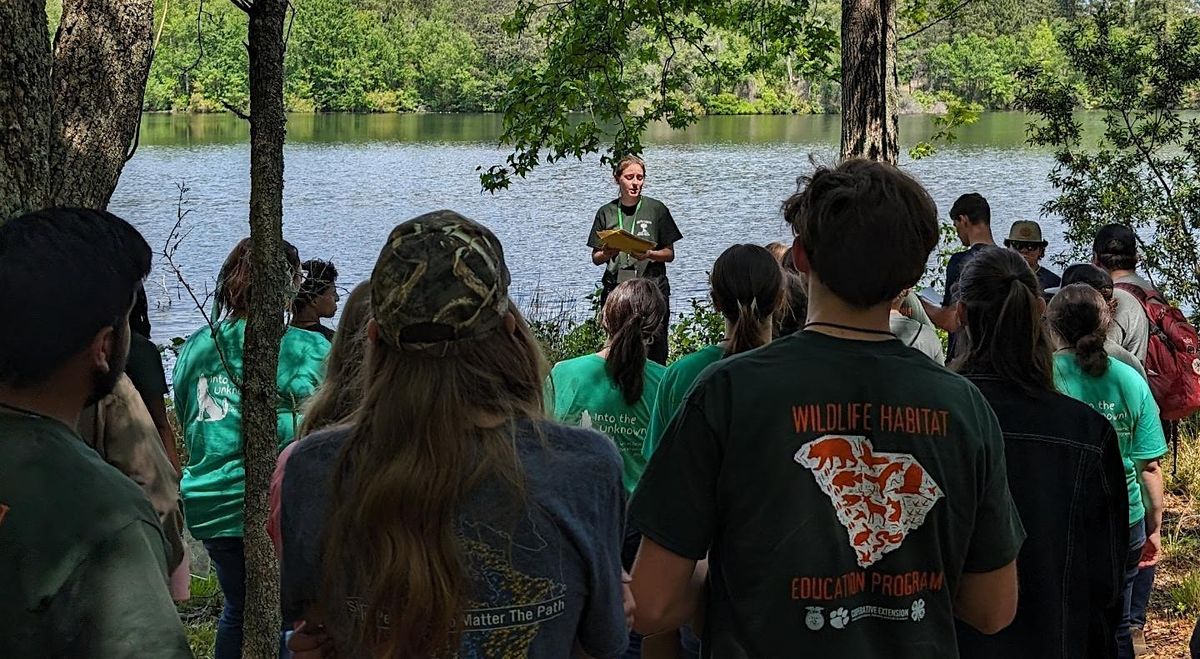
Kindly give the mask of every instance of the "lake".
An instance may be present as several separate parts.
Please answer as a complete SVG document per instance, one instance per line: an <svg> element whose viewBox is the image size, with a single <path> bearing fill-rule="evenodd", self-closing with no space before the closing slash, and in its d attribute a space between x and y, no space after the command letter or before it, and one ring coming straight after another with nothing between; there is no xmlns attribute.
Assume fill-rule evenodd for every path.
<svg viewBox="0 0 1200 659"><path fill-rule="evenodd" d="M394 225L426 211L448 207L489 226L503 242L518 301L538 290L554 300L580 300L598 282L602 269L591 264L586 240L596 209L617 195L610 173L596 156L541 166L530 177L495 195L481 192L476 167L499 164L507 152L497 145L502 123L497 115L300 115L289 115L285 156L284 233L303 257L333 260L346 290L368 277L383 241ZM684 235L668 268L672 286L672 311L685 310L688 299L707 295L707 272L715 258L731 243L791 240L779 204L796 189L796 177L812 170L812 161L832 163L838 153L840 123L836 116L706 117L684 132L656 126L646 137L647 194L666 202ZM188 186L186 236L175 257L196 290L211 288L220 265L233 245L248 233L249 158L248 125L231 115L147 115L143 120L139 149L125 169L109 208L138 227L158 253L176 219L179 183ZM1018 113L990 113L960 132L960 141L925 160L902 163L929 188L943 217L957 195L976 190L991 201L995 237L1002 240L1013 220L1038 218L1041 205L1056 195L1046 176L1053 165L1051 153L1024 145L1026 117ZM147 288L156 341L189 334L205 322L158 256ZM901 136L906 148L931 133L929 116L902 117ZM1057 221L1041 219L1051 255L1065 250Z"/></svg>

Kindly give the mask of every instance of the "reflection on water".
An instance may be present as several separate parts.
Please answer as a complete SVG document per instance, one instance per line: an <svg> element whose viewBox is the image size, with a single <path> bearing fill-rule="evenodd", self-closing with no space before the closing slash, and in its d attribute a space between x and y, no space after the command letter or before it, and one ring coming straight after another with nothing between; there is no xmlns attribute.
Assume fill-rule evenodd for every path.
<svg viewBox="0 0 1200 659"><path fill-rule="evenodd" d="M503 241L516 288L524 295L540 286L554 297L577 298L591 290L602 273L590 263L586 239L596 208L616 196L612 179L595 157L543 166L526 179L495 195L480 192L477 167L501 163L506 152L497 145L502 120L496 115L300 115L289 115L285 178L285 237L298 246L303 257L333 259L347 288L368 276L384 238L393 225L428 210L451 208L490 226ZM732 243L788 239L779 204L795 189L796 177L811 170L810 160L833 162L839 145L839 124L836 116L706 117L685 132L656 125L647 136L648 194L667 203L685 236L676 246L677 260L668 266L675 310L686 309L686 299L705 295L707 272L717 255ZM176 255L189 280L201 289L212 281L227 251L248 232L248 127L231 115L151 115L144 118L138 153L126 167L110 208L137 225L157 251L176 217L177 183L187 182L193 212L186 221L191 233ZM959 193L979 191L992 202L994 231L1001 240L1013 220L1038 217L1041 205L1054 196L1046 176L1053 163L1050 152L1024 146L1025 115L994 112L961 132L959 142L929 159L905 165L929 187L943 216ZM204 322L165 269L158 263L149 286L156 341L187 334ZM905 145L929 136L929 117L902 117L901 130ZM1054 220L1041 220L1053 254L1062 250L1061 231Z"/></svg>

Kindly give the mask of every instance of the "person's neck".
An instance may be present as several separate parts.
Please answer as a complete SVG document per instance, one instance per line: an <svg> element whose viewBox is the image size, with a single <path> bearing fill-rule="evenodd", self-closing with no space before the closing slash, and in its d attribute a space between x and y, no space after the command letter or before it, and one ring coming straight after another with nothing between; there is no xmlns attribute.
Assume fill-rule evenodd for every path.
<svg viewBox="0 0 1200 659"><path fill-rule="evenodd" d="M993 237L990 226L982 224L977 227L973 227L968 230L967 241L968 248L978 245L994 246L996 244Z"/></svg>
<svg viewBox="0 0 1200 659"><path fill-rule="evenodd" d="M773 339L771 323L767 323L761 329L759 335L755 337L757 345L765 345ZM715 344L719 347L726 348L732 335L733 325L729 318L724 317L724 334L722 339Z"/></svg>
<svg viewBox="0 0 1200 659"><path fill-rule="evenodd" d="M842 300L822 284L814 272L809 278L809 300L806 331L813 331L836 337L868 341L891 340L890 315L891 305L889 300L868 308L855 307Z"/></svg>
<svg viewBox="0 0 1200 659"><path fill-rule="evenodd" d="M59 379L30 388L18 389L0 385L0 405L9 408L14 408L59 421L73 429L77 426L79 418L84 406L86 395L74 395L70 387ZM0 409L0 414L5 410Z"/></svg>
<svg viewBox="0 0 1200 659"><path fill-rule="evenodd" d="M1137 271L1130 269L1117 269L1109 271L1110 276L1113 280L1123 277L1135 276Z"/></svg>
<svg viewBox="0 0 1200 659"><path fill-rule="evenodd" d="M307 309L294 313L291 325L298 327L305 327L319 324L320 318L314 310Z"/></svg>
<svg viewBox="0 0 1200 659"><path fill-rule="evenodd" d="M621 206L626 207L635 207L642 200L640 195L632 197L628 196L622 193L619 198L619 202Z"/></svg>

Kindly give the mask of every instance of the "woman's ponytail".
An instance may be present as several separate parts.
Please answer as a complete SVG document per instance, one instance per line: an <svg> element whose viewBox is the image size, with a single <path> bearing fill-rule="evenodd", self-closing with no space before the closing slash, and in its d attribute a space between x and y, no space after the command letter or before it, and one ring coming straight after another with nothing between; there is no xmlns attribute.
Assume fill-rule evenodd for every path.
<svg viewBox="0 0 1200 659"><path fill-rule="evenodd" d="M725 356L737 354L759 347L770 340L773 318L776 310L783 302L783 272L777 260L764 247L748 244L737 244L724 251L714 264L711 276L712 297L715 304L729 322L730 327Z"/></svg>
<svg viewBox="0 0 1200 659"><path fill-rule="evenodd" d="M644 390L644 370L648 352L648 347L665 318L666 308L665 299L655 283L648 279L638 278L619 284L609 295L603 308L603 324L610 337L606 369L609 376L619 388L626 403L632 405L641 398Z"/></svg>

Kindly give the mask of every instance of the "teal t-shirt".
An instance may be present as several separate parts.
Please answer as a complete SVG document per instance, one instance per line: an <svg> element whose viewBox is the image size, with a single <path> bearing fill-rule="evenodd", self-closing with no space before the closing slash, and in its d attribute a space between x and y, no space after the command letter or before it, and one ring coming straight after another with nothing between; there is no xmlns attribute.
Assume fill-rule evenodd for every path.
<svg viewBox="0 0 1200 659"><path fill-rule="evenodd" d="M245 471L242 444L241 392L237 384L243 373L244 320L228 320L217 324L217 340L207 325L193 334L181 348L173 373L175 405L190 459L182 474L181 491L188 528L195 538L205 540L218 537L241 537L243 533L243 510ZM277 438L279 451L293 440L302 420L302 406L323 379L324 365L331 344L319 333L288 326L281 340L276 387ZM222 353L232 373L232 378L221 358Z"/></svg>
<svg viewBox="0 0 1200 659"><path fill-rule="evenodd" d="M1126 477L1129 500L1129 520L1132 525L1143 519L1145 515L1135 461L1159 459L1168 451L1159 415L1159 409L1145 380L1131 367L1111 357L1108 371L1100 377L1093 377L1084 373L1078 364L1073 353L1063 351L1054 356L1054 377L1056 386L1061 392L1087 404L1110 421L1117 433Z"/></svg>
<svg viewBox="0 0 1200 659"><path fill-rule="evenodd" d="M656 448L669 422L684 400L693 383L704 369L724 357L724 348L718 345L712 345L701 349L677 360L666 368L656 393L652 410L651 418L642 450L644 458L648 461Z"/></svg>
<svg viewBox="0 0 1200 659"><path fill-rule="evenodd" d="M644 386L641 398L632 405L626 403L620 390L606 372L606 360L595 353L560 362L553 367L547 385L546 397L548 410L553 419L565 424L594 429L603 433L613 440L621 455L623 463L623 483L627 493L632 493L645 469L646 459L643 455L643 447L651 415L653 400L666 367L646 359L644 374Z"/></svg>

